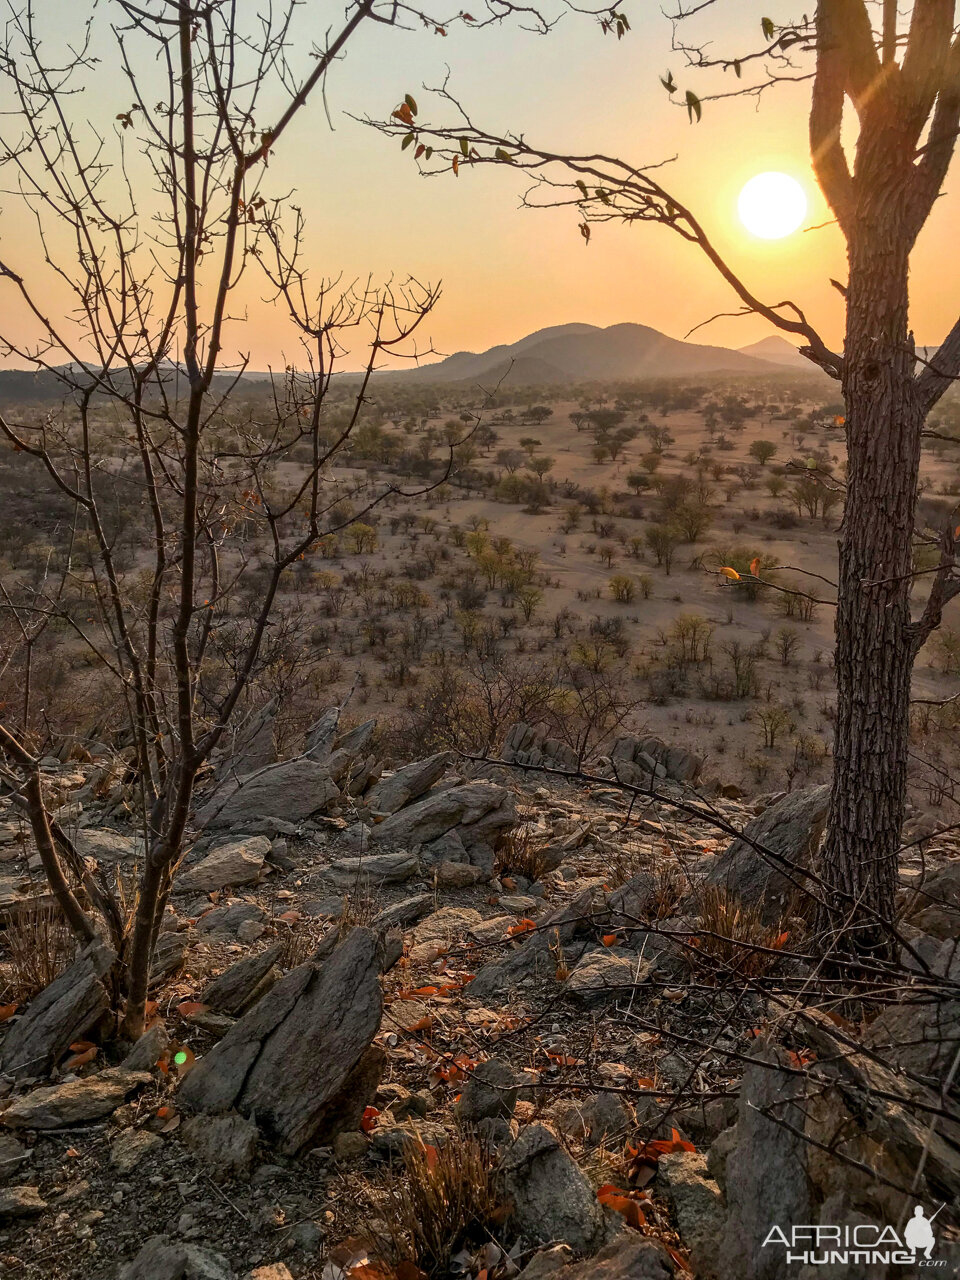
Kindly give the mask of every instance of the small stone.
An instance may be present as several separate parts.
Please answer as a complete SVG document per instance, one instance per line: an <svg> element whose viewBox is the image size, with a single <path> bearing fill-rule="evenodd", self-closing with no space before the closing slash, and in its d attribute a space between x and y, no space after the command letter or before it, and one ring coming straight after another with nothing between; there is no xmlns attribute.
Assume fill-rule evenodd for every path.
<svg viewBox="0 0 960 1280"><path fill-rule="evenodd" d="M370 1144L366 1135L361 1132L343 1132L335 1136L333 1143L333 1151L335 1159L342 1163L353 1163L363 1159L366 1155Z"/></svg>
<svg viewBox="0 0 960 1280"><path fill-rule="evenodd" d="M249 1174L253 1166L259 1134L256 1125L240 1116L194 1116L181 1129L182 1141L195 1155L209 1174L216 1179L229 1179Z"/></svg>
<svg viewBox="0 0 960 1280"><path fill-rule="evenodd" d="M14 1186L0 1188L0 1220L37 1216L46 1210L48 1205L41 1197L36 1186Z"/></svg>
<svg viewBox="0 0 960 1280"><path fill-rule="evenodd" d="M489 1117L508 1119L512 1116L523 1081L508 1064L496 1058L491 1058L475 1067L463 1088L456 1110L460 1119L468 1123L473 1123Z"/></svg>
<svg viewBox="0 0 960 1280"><path fill-rule="evenodd" d="M158 1134L143 1130L130 1129L123 1132L113 1143L110 1150L111 1164L122 1174L129 1173L159 1148L163 1146L163 1140Z"/></svg>

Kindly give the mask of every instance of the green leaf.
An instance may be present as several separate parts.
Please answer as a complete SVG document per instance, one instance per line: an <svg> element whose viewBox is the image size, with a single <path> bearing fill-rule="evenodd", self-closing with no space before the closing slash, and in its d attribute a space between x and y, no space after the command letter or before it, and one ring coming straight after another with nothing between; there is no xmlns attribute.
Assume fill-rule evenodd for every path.
<svg viewBox="0 0 960 1280"><path fill-rule="evenodd" d="M415 136L412 131L404 136L401 146L401 150L405 150L413 143Z"/></svg>
<svg viewBox="0 0 960 1280"><path fill-rule="evenodd" d="M685 96L686 105L690 122L693 122L694 118L699 122L702 116L702 106L700 100L691 90L687 90Z"/></svg>
<svg viewBox="0 0 960 1280"><path fill-rule="evenodd" d="M735 59L732 64L737 78L741 78L742 72L741 62L737 59Z"/></svg>
<svg viewBox="0 0 960 1280"><path fill-rule="evenodd" d="M409 107L412 114L416 115L418 111L417 103L411 94L405 94L404 100L408 107Z"/></svg>
<svg viewBox="0 0 960 1280"><path fill-rule="evenodd" d="M580 189L584 198L588 198L588 191L585 182L582 180L577 180L575 185Z"/></svg>
<svg viewBox="0 0 960 1280"><path fill-rule="evenodd" d="M668 71L666 77L660 77L660 82L670 95L675 92L677 88L672 76L672 72Z"/></svg>
<svg viewBox="0 0 960 1280"><path fill-rule="evenodd" d="M510 163L514 163L514 157L508 152L502 148L496 148L495 153L495 158L499 161Z"/></svg>
<svg viewBox="0 0 960 1280"><path fill-rule="evenodd" d="M427 146L424 153L425 159L430 160L432 156L433 152L432 146Z"/></svg>
<svg viewBox="0 0 960 1280"><path fill-rule="evenodd" d="M460 149L463 156L468 158L469 154L470 146L468 139L462 136L459 141Z"/></svg>
<svg viewBox="0 0 960 1280"><path fill-rule="evenodd" d="M764 17L761 24L763 34L766 39L772 39L775 33L775 26L772 20L768 17Z"/></svg>

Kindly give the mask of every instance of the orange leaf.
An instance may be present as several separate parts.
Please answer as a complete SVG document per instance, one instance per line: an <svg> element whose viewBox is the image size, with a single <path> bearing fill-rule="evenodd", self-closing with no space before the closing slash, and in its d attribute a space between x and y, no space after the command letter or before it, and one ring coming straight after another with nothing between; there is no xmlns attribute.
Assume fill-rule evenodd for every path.
<svg viewBox="0 0 960 1280"><path fill-rule="evenodd" d="M201 1013L209 1011L209 1006L200 1002L194 1001L184 1001L177 1006L179 1014L185 1018Z"/></svg>
<svg viewBox="0 0 960 1280"><path fill-rule="evenodd" d="M98 1051L97 1046L93 1045L88 1049L74 1054L63 1064L63 1070L72 1070L87 1064L92 1061L96 1056Z"/></svg>
<svg viewBox="0 0 960 1280"><path fill-rule="evenodd" d="M751 575L758 576L760 568L760 557L755 557L751 562L749 568Z"/></svg>
<svg viewBox="0 0 960 1280"><path fill-rule="evenodd" d="M411 1026L406 1029L410 1032L428 1031L433 1027L433 1018L428 1015L419 1020Z"/></svg>
<svg viewBox="0 0 960 1280"><path fill-rule="evenodd" d="M437 1166L439 1158L439 1153L437 1148L431 1144L423 1143L423 1148L426 1158L427 1168L431 1171L435 1170Z"/></svg>
<svg viewBox="0 0 960 1280"><path fill-rule="evenodd" d="M772 949L781 949L789 939L790 935L789 931L782 932L770 945Z"/></svg>
<svg viewBox="0 0 960 1280"><path fill-rule="evenodd" d="M301 912L291 909L279 915L277 919L291 924L296 923L302 918Z"/></svg>
<svg viewBox="0 0 960 1280"><path fill-rule="evenodd" d="M70 1049L77 1053L85 1052L94 1046L94 1042L84 1039L80 1039L70 1044Z"/></svg>
<svg viewBox="0 0 960 1280"><path fill-rule="evenodd" d="M719 573L732 581L740 581L740 575L736 570L729 566L720 567Z"/></svg>
<svg viewBox="0 0 960 1280"><path fill-rule="evenodd" d="M532 920L528 918L522 918L519 922L508 927L507 934L511 936L515 936L527 933L532 931L536 931L537 927L536 923Z"/></svg>
<svg viewBox="0 0 960 1280"><path fill-rule="evenodd" d="M630 1193L624 1191L611 1184L605 1184L597 1193L598 1201L603 1205L621 1214L629 1225L638 1228L646 1223L646 1218L636 1199L631 1197Z"/></svg>
<svg viewBox="0 0 960 1280"><path fill-rule="evenodd" d="M364 1133L370 1133L374 1127L376 1118L380 1113L379 1109L373 1106L367 1106L364 1111L361 1121L361 1128Z"/></svg>
<svg viewBox="0 0 960 1280"><path fill-rule="evenodd" d="M637 1081L637 1087L647 1089L652 1089L655 1085L654 1079L647 1077L640 1077Z"/></svg>
<svg viewBox="0 0 960 1280"><path fill-rule="evenodd" d="M611 933L602 936L601 943L606 947L614 946L618 939L618 935L615 933Z"/></svg>
<svg viewBox="0 0 960 1280"><path fill-rule="evenodd" d="M80 1153L77 1149L72 1146L66 1149L65 1155L69 1158L74 1159L79 1158Z"/></svg>
<svg viewBox="0 0 960 1280"><path fill-rule="evenodd" d="M0 1006L0 1023L1 1023L9 1019L16 1013L19 1005L15 1002L6 1005Z"/></svg>

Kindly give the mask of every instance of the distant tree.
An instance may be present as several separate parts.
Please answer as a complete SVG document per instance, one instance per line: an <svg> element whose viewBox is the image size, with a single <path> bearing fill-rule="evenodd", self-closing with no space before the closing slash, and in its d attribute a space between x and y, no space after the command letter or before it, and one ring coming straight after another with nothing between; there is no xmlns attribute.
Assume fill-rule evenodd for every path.
<svg viewBox="0 0 960 1280"><path fill-rule="evenodd" d="M526 455L519 450L513 449L504 449L498 451L495 457L496 463L503 468L510 474L516 472L526 462Z"/></svg>
<svg viewBox="0 0 960 1280"><path fill-rule="evenodd" d="M649 477L642 471L630 471L626 477L626 482L629 488L633 489L634 493L639 495L641 491L648 489L650 485Z"/></svg>
<svg viewBox="0 0 960 1280"><path fill-rule="evenodd" d="M608 587L614 600L619 603L631 603L636 595L636 582L631 576L624 574L619 574L609 578Z"/></svg>
<svg viewBox="0 0 960 1280"><path fill-rule="evenodd" d="M524 415L525 419L539 425L545 422L553 416L553 408L543 405L535 405L524 411Z"/></svg>
<svg viewBox="0 0 960 1280"><path fill-rule="evenodd" d="M545 475L552 470L555 462L554 458L544 455L534 455L529 460L527 465L540 481L543 481Z"/></svg>
<svg viewBox="0 0 960 1280"><path fill-rule="evenodd" d="M669 576L675 551L678 541L677 530L671 526L660 524L654 524L647 527L645 533L646 543L655 556L658 565L664 568L665 573Z"/></svg>
<svg viewBox="0 0 960 1280"><path fill-rule="evenodd" d="M749 448L749 454L753 458L761 465L765 465L776 455L777 447L775 443L767 440L758 439L752 442Z"/></svg>

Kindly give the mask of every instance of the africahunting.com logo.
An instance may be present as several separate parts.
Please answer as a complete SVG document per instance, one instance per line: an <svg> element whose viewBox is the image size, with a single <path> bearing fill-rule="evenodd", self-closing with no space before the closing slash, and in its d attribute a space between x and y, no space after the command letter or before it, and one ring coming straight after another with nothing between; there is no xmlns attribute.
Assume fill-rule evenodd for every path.
<svg viewBox="0 0 960 1280"><path fill-rule="evenodd" d="M946 1267L946 1262L933 1257L936 1241L932 1223L940 1209L928 1219L922 1206L917 1205L902 1232L891 1226L866 1223L840 1225L818 1224L800 1224L783 1228L778 1225L772 1226L763 1242L763 1248L782 1248L786 1250L785 1264L846 1266L850 1265L887 1266Z"/></svg>

